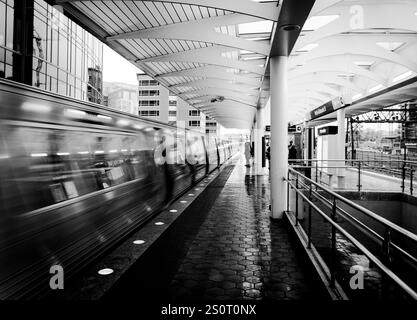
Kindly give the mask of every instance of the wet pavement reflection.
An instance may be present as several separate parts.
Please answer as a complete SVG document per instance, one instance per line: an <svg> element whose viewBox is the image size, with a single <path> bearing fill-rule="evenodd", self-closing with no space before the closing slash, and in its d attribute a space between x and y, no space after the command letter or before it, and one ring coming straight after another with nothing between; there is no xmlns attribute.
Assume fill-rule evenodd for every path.
<svg viewBox="0 0 417 320"><path fill-rule="evenodd" d="M284 221L272 221L269 217L269 175L254 175L253 167L247 168L242 156L235 163L235 168L198 231L169 286L170 297L175 300L195 300L210 299L221 300L234 299L257 300L326 299L311 273L311 269L305 263L297 249Z"/></svg>

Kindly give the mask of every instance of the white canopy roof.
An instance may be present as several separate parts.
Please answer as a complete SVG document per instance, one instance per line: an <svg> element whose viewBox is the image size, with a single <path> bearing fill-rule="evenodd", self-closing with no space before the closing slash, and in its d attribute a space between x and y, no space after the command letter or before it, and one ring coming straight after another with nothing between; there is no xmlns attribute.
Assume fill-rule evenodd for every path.
<svg viewBox="0 0 417 320"><path fill-rule="evenodd" d="M341 98L345 104L352 104L349 111L358 113L399 103L416 98L417 84L409 84L411 79L417 75L417 1L397 0L393 1L379 0L317 0L314 5L291 54L289 65L289 108L292 120L302 119L306 113L336 98ZM402 89L397 89L400 83L408 84ZM377 98L379 92L384 94Z"/></svg>
<svg viewBox="0 0 417 320"><path fill-rule="evenodd" d="M271 36L275 23L278 19L281 7L278 1L226 0L163 0L157 1L103 0L55 0L55 4L61 5L74 16L85 16L91 21L81 21L90 30L99 33L100 37L114 49L149 75L193 106L214 118L225 127L242 128L251 128L257 106L265 104L268 93L262 94L262 86L264 79L268 56L271 50Z"/></svg>
<svg viewBox="0 0 417 320"><path fill-rule="evenodd" d="M49 0L55 4L61 4L68 14L126 58L190 104L217 120L226 127L251 128L254 120L256 109L265 105L269 96L269 56L284 54L280 50L292 52L289 59L289 105L290 121L302 120L309 111L337 98L347 104L361 103L359 110L367 110L367 97L399 84L417 75L417 0L290 0L272 1L250 0L173 0L134 1L128 0ZM408 85L407 89L384 93L384 102L401 102L414 98L417 85ZM292 44L281 32L290 32L287 26L292 24L303 26L300 36L295 31ZM377 99L372 99L368 107L375 109Z"/></svg>

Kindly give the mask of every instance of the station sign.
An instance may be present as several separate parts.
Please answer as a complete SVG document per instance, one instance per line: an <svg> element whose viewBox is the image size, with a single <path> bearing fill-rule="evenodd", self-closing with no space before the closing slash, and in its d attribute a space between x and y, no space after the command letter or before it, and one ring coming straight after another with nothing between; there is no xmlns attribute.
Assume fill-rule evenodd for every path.
<svg viewBox="0 0 417 320"><path fill-rule="evenodd" d="M311 111L310 114L311 119L314 119L329 113L333 112L336 109L334 109L332 101L331 101Z"/></svg>
<svg viewBox="0 0 417 320"><path fill-rule="evenodd" d="M288 133L301 133L302 131L302 125L291 125L293 126L288 126Z"/></svg>
<svg viewBox="0 0 417 320"><path fill-rule="evenodd" d="M319 136L326 135L334 135L338 134L338 127L336 126L326 126L328 127L323 127L319 129L318 130L318 134Z"/></svg>

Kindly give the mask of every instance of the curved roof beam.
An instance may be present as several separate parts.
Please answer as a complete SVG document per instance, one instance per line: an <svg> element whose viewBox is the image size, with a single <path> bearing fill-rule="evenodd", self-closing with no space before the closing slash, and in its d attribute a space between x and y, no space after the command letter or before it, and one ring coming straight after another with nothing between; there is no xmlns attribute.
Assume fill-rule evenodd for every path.
<svg viewBox="0 0 417 320"><path fill-rule="evenodd" d="M290 85L289 90L290 92L294 90L301 90L308 89L327 94L331 96L339 96L341 93L337 90L330 87L322 83L306 83L304 84L294 84Z"/></svg>
<svg viewBox="0 0 417 320"><path fill-rule="evenodd" d="M200 77L228 80L253 85L255 86L260 85L261 79L259 76L257 78L246 74L235 74L230 72L226 72L227 68L218 66L207 65L207 66L200 67L171 72L167 73L159 74L155 77L156 79L160 78L171 77L191 77L202 78Z"/></svg>
<svg viewBox="0 0 417 320"><path fill-rule="evenodd" d="M351 5L336 5L331 7L320 14L338 14L341 16L332 22L300 38L295 45L294 50L301 48L306 45L311 43L315 43L322 39L335 35L352 31L371 29L399 29L417 32L417 20L414 14L416 8L411 5L405 5L403 1L396 4L384 2L381 6L377 1L371 4L363 3L359 5L363 8L364 19L360 29L357 29L352 23L352 14L350 11Z"/></svg>
<svg viewBox="0 0 417 320"><path fill-rule="evenodd" d="M256 107L256 103L258 99L258 97L252 97L248 96L244 97L243 98L241 94L225 90L220 92L218 89L212 89L208 88L206 89L202 89L196 90L191 94L199 94L199 96L198 97L194 97L190 99L184 98L187 102L195 100L203 100L199 98L206 96L212 98L218 97L220 95L224 96L225 101L226 100L232 100L250 106ZM180 94L182 97L187 94Z"/></svg>
<svg viewBox="0 0 417 320"><path fill-rule="evenodd" d="M330 61L327 60L323 61L313 61L308 64L290 72L289 75L289 79L294 79L301 76L309 74L313 74L320 71L331 72L347 73L352 74L370 79L380 84L387 85L389 80L370 71L360 67L352 63L346 63L346 61L342 61L345 63L341 63L334 60Z"/></svg>
<svg viewBox="0 0 417 320"><path fill-rule="evenodd" d="M174 61L179 62L193 62L197 63L215 65L224 67L229 68L233 68L243 70L260 75L264 75L265 67L261 67L257 66L256 62L250 61L241 61L229 59L221 56L221 53L226 51L220 47L215 46L211 46L202 48L157 56L152 57L138 60L137 61L142 63L153 62L170 62Z"/></svg>
<svg viewBox="0 0 417 320"><path fill-rule="evenodd" d="M226 95L226 93L232 93L241 95L246 96L256 96L256 99L259 95L259 91L257 90L253 90L242 88L235 87L231 86L230 88L221 86L207 86L203 87L200 87L192 88L189 90L179 90L178 88L179 94L187 95L190 94L199 94L204 91L205 92L210 92L215 91L219 93L218 95Z"/></svg>
<svg viewBox="0 0 417 320"><path fill-rule="evenodd" d="M172 39L194 41L204 42L255 52L267 56L270 51L270 45L233 36L214 31L216 26L231 25L259 21L259 18L252 17L236 14L211 17L198 20L193 20L180 23L177 23L125 33L107 37L107 40L134 39Z"/></svg>
<svg viewBox="0 0 417 320"><path fill-rule="evenodd" d="M374 42L370 42L366 37L357 38L356 35L348 38L349 46L346 46L347 41L346 37L329 38L319 43L319 46L311 51L291 58L290 64L293 65L302 64L315 59L326 58L333 56L348 55L348 54L366 56L371 57L401 65L417 73L417 63L414 62L394 52L383 49Z"/></svg>
<svg viewBox="0 0 417 320"><path fill-rule="evenodd" d="M203 79L192 81L185 82L169 86L169 88L175 88L200 87L210 87L225 88L229 88L232 90L235 88L240 88L238 89L243 90L250 89L255 87L257 87L252 84L236 83L229 80L206 78L208 79Z"/></svg>
<svg viewBox="0 0 417 320"><path fill-rule="evenodd" d="M311 101L312 100L320 104L324 104L322 103L329 101L327 100L315 97L303 96L293 96L288 98L289 101L298 101L307 99ZM313 102L314 107L317 104Z"/></svg>
<svg viewBox="0 0 417 320"><path fill-rule="evenodd" d="M199 6L211 8L215 8L224 10L256 17L273 21L277 21L280 11L280 6L277 6L275 2L269 3L260 3L249 0L226 0L228 1L220 0L141 0L143 1L147 1L169 3L174 3ZM68 3L72 2L95 1L101 1L99 0L55 0L56 4Z"/></svg>
<svg viewBox="0 0 417 320"><path fill-rule="evenodd" d="M322 11L327 9L328 8L337 4L344 1L345 0L319 0L321 1L316 1L310 13L310 16L314 15L318 15L322 13Z"/></svg>
<svg viewBox="0 0 417 320"><path fill-rule="evenodd" d="M353 91L362 93L365 89L361 88L354 83L345 79L338 77L334 72L330 73L322 71L324 72L318 72L315 74L308 74L289 80L289 86L293 85L304 84L310 85L315 83L330 84L341 86L341 87L353 90Z"/></svg>
<svg viewBox="0 0 417 320"><path fill-rule="evenodd" d="M322 94L318 92L314 91L306 91L309 89L305 88L305 89L307 89L300 93L299 91L290 91L288 95L289 99L293 98L294 97L301 97L299 96L310 98L314 98L323 101L327 101L331 100L331 97L325 94Z"/></svg>
<svg viewBox="0 0 417 320"><path fill-rule="evenodd" d="M207 100L201 103L198 103L194 106L197 108L203 108L216 107L220 107L222 108L227 106L228 107L240 107L255 108L257 107L247 105L246 103L242 103L234 100L225 100L221 102L215 102L213 103L209 100Z"/></svg>

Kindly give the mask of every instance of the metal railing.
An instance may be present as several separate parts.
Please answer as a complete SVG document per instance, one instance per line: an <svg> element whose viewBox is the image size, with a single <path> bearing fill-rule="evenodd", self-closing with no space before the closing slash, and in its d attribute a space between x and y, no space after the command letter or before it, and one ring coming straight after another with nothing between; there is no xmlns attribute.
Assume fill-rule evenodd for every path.
<svg viewBox="0 0 417 320"><path fill-rule="evenodd" d="M331 255L329 271L330 271L330 283L334 286L336 282L337 232L350 242L380 270L390 281L394 283L411 298L417 299L417 293L389 267L393 253L406 259L412 264L417 266L417 259L411 254L392 241L391 235L393 233L412 242L413 244L417 244L417 235L407 230L363 207L350 200L345 198L328 188L298 172L295 168L290 167L288 171L287 182L287 193L289 198L290 188L295 191L294 225L299 228L299 201L303 201L308 207L306 211L308 216L308 222L306 234L307 238L307 249L311 249L314 244L312 235L316 226L312 224L312 216L313 210L331 226ZM382 251L382 260L338 223L340 219L347 221L357 230L362 234L376 242ZM381 235L347 211L356 211L361 213L365 217L374 221L384 228L385 232ZM291 212L289 200L287 203L287 213ZM324 207L328 209L326 214ZM344 208L340 207L343 203Z"/></svg>
<svg viewBox="0 0 417 320"><path fill-rule="evenodd" d="M343 160L333 159L328 160L308 159L306 160L294 160L293 163L294 163L293 167L299 169L310 169L314 178L316 182L322 181L321 177L324 174L333 175L337 175L335 171L338 169L348 169L354 172L356 169L356 189L359 193L364 190L363 185L363 175L372 172L380 173L386 176L398 179L400 189L403 193L407 192L413 196L415 185L417 182L415 178L417 167L417 161L391 160L377 160L373 159L367 160L359 160L347 159ZM334 172L330 174L326 171L333 170ZM375 190L379 192L383 190Z"/></svg>

